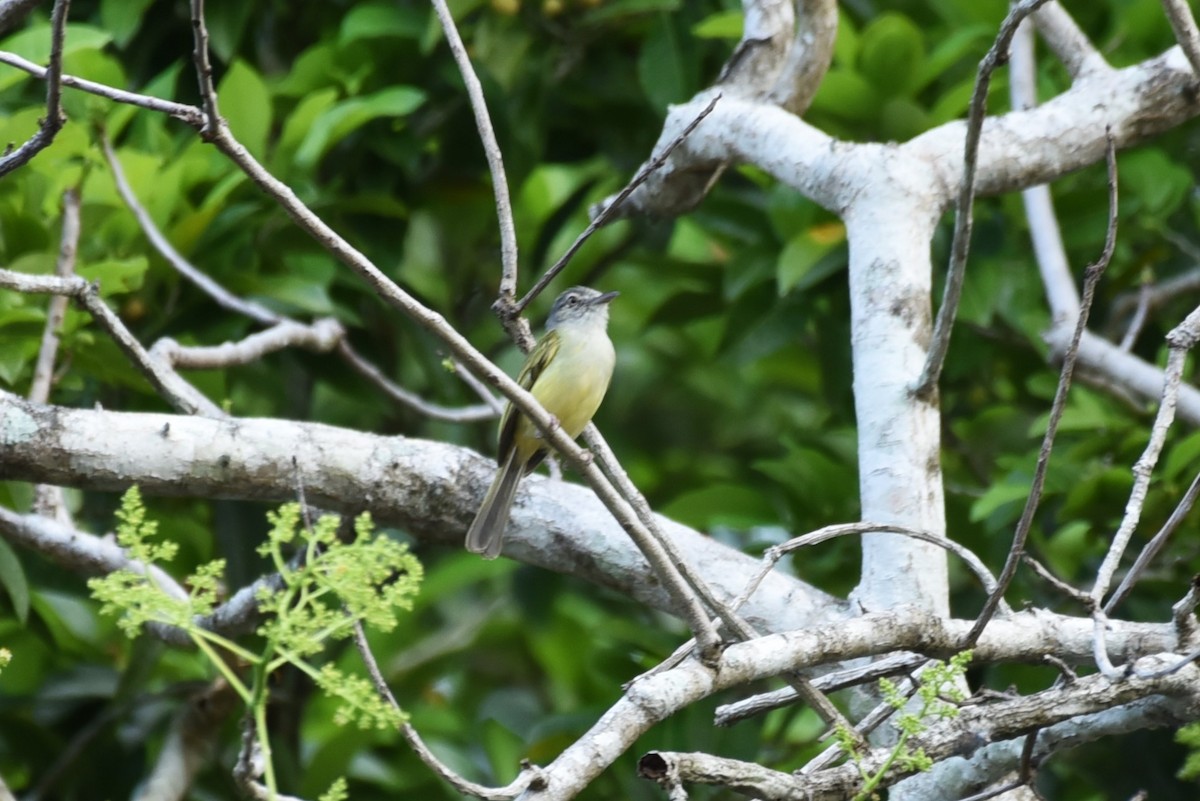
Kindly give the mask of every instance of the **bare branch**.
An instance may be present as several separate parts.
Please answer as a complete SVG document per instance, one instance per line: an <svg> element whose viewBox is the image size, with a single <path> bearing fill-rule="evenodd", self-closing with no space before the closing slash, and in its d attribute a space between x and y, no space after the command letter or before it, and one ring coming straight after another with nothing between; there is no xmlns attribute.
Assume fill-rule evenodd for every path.
<svg viewBox="0 0 1200 801"><path fill-rule="evenodd" d="M490 117L481 85L475 73L451 12L445 0L433 0L433 5L453 56L464 82L491 174L501 240L502 274L499 289L500 303L510 303L516 294L518 274L518 250L509 189L501 152Z"/></svg>
<svg viewBox="0 0 1200 801"><path fill-rule="evenodd" d="M224 123L219 112L217 95L214 83L208 43L209 38L205 19L204 0L190 0L191 21L194 41L193 58L204 114L204 122L198 132L207 142Z"/></svg>
<svg viewBox="0 0 1200 801"><path fill-rule="evenodd" d="M48 401L53 380L54 367L59 341L58 332L63 323L68 299L65 295L54 295L48 304L47 317L29 395L30 400L37 403L44 403ZM75 262L80 232L80 197L77 189L69 189L63 195L63 219L60 249L55 272L58 277L65 278L74 275Z"/></svg>
<svg viewBox="0 0 1200 801"><path fill-rule="evenodd" d="M494 418L503 412L504 405L487 391L467 369L457 369L454 373L473 389L491 399L490 403L455 408L429 402L415 393L409 391L387 378L379 368L369 362L343 338L336 346L336 351L356 372L391 398L416 412L431 418L453 422L468 422Z"/></svg>
<svg viewBox="0 0 1200 801"><path fill-rule="evenodd" d="M65 74L60 77L62 85L115 101L168 115L198 129L203 125L204 115L199 108L145 95L130 92L70 75ZM47 79L48 70L13 53L0 51L0 62L21 70L38 79Z"/></svg>
<svg viewBox="0 0 1200 801"><path fill-rule="evenodd" d="M1140 284L1136 292L1128 292L1120 295L1112 305L1114 317L1123 317L1139 314L1144 306L1146 313L1155 311L1171 300L1179 300L1180 296L1200 291L1200 268L1194 268L1184 273L1155 283L1147 282ZM1189 258L1200 259L1200 251L1193 252L1192 246L1183 237L1167 236L1170 241L1182 250Z"/></svg>
<svg viewBox="0 0 1200 801"><path fill-rule="evenodd" d="M160 339L150 350L152 356L177 369L215 369L252 363L271 353L290 347L298 347L317 352L330 352L345 338L345 331L335 318L322 318L307 326L290 320L281 321L265 331L250 335L239 341L213 346L183 346L169 338Z"/></svg>
<svg viewBox="0 0 1200 801"><path fill-rule="evenodd" d="M1193 480L1188 490L1172 512L1168 519L1150 541L1146 544L1123 580L1104 605L1104 611L1109 615L1120 604L1132 589L1133 585L1141 578L1150 562L1155 558L1170 537L1183 521L1194 505L1200 494L1200 473Z"/></svg>
<svg viewBox="0 0 1200 801"><path fill-rule="evenodd" d="M1200 338L1200 306L1167 335L1169 353L1165 369L1160 406L1145 450L1133 467L1134 481L1122 520L1098 573L1090 595L1096 604L1100 604L1108 591L1119 563L1139 522L1153 472L1165 442L1167 432L1174 420L1182 373L1187 354ZM1172 529L1164 528L1163 541ZM1130 584L1137 579L1139 574L1133 574ZM1147 560L1155 555L1149 552ZM1155 549L1163 544L1160 540Z"/></svg>
<svg viewBox="0 0 1200 801"><path fill-rule="evenodd" d="M1091 607L1091 599L1087 593L1077 589L1055 575L1039 561L1025 552L1022 556L1022 561L1029 567L1041 578L1048 583L1056 590L1065 596L1087 608Z"/></svg>
<svg viewBox="0 0 1200 801"><path fill-rule="evenodd" d="M1137 304L1126 331L1118 347L1122 350L1128 352L1132 349L1146 322L1153 299L1153 290L1150 284L1144 281L1140 286L1137 295Z"/></svg>
<svg viewBox="0 0 1200 801"><path fill-rule="evenodd" d="M0 470L4 478L44 482L103 491L121 491L136 482L147 495L224 498L279 502L295 498L294 458L306 464L305 489L311 504L334 512L357 514L367 509L380 524L398 526L427 541L457 545L494 470L494 462L464 448L410 437L379 436L331 426L272 419L223 419L165 414L127 413L35 405L0 390L0 428L6 435ZM658 609L671 612L675 607L651 568L595 494L579 484L564 484L533 476L526 482L510 524L511 557L613 589ZM844 614L845 604L778 572L742 612L753 624L773 630L804 625L829 614ZM686 546L691 559L720 593L730 597L739 591L759 562L681 525L658 518L670 537Z"/></svg>
<svg viewBox="0 0 1200 801"><path fill-rule="evenodd" d="M864 665L842 669L813 678L811 682L815 689L828 693L876 681L880 678L909 672L929 661L924 655L900 653L884 657ZM716 707L714 724L718 726L730 726L743 720L796 703L799 697L794 688L784 688Z"/></svg>
<svg viewBox="0 0 1200 801"><path fill-rule="evenodd" d="M1200 695L1186 681L1200 679L1200 670L1193 666L1176 675L1154 679L1134 679L1112 682L1100 675L1088 676L1071 685L1030 695L962 709L956 718L935 724L911 742L937 763L952 756L972 754L983 744L994 751L1000 745L1010 751L1031 727L1044 726L1049 728L1038 740L1034 758L1111 732L1122 724L1126 730L1176 724L1200 713ZM861 764L848 764L805 775L787 774L744 762L706 755L651 752L650 769L674 771L683 782L721 785L761 799L802 799L820 801L844 799L861 785L860 768L873 773L889 763L893 750L884 746L861 756ZM894 767L885 774L884 786L889 786L913 771ZM1092 722L1090 727L1075 725L1073 719L1107 715L1110 720ZM1160 656L1141 659L1143 669L1163 664L1171 658ZM1111 720L1114 708L1128 708L1123 721ZM929 790L940 777L926 774L920 777ZM1166 711L1168 720L1156 719ZM951 790L949 795L936 797L959 797Z"/></svg>
<svg viewBox="0 0 1200 801"><path fill-rule="evenodd" d="M65 123L66 119L61 103L63 45L70 0L55 0L51 21L51 46L48 66L45 72L47 87L46 116L42 118L37 131L17 149L0 157L0 176L4 176L27 163L39 152L49 146Z"/></svg>
<svg viewBox="0 0 1200 801"><path fill-rule="evenodd" d="M1038 31L1051 49L1063 64L1073 80L1092 75L1110 72L1111 68L1067 11L1055 0L1036 11L1033 16Z"/></svg>
<svg viewBox="0 0 1200 801"><path fill-rule="evenodd" d="M0 33L6 32L13 28L24 19L33 8L40 4L43 0L5 0L0 6Z"/></svg>
<svg viewBox="0 0 1200 801"><path fill-rule="evenodd" d="M0 535L10 542L35 551L72 571L93 575L104 575L119 570L127 570L141 574L147 573L142 563L129 559L116 543L61 524L39 515L22 515L0 505ZM151 566L150 573L162 590L176 600L185 600L189 595L168 573Z"/></svg>
<svg viewBox="0 0 1200 801"><path fill-rule="evenodd" d="M963 172L955 208L955 225L942 303L939 309L925 367L913 391L916 398L929 399L938 383L944 363L963 285L973 224L973 205L978 151L986 110L987 96L992 74L997 67L1008 60L1010 42L1024 18L1049 0L1022 0L1012 7L1003 22L992 46L980 65L968 113L963 158Z"/></svg>
<svg viewBox="0 0 1200 801"><path fill-rule="evenodd" d="M1196 74L1200 77L1200 31L1189 7L1186 0L1162 0L1164 9L1179 44Z"/></svg>
<svg viewBox="0 0 1200 801"><path fill-rule="evenodd" d="M0 268L0 287L25 293L64 295L76 300L108 334L136 367L140 370L159 394L175 409L185 414L200 414L211 417L223 416L224 412L172 370L162 364L148 353L101 298L98 286L78 277L64 278L23 274Z"/></svg>
<svg viewBox="0 0 1200 801"><path fill-rule="evenodd" d="M134 801L182 801L187 797L196 774L213 751L223 723L237 706L238 696L223 679L219 678L187 700L186 704L174 717L164 743L150 774L140 786L134 797Z"/></svg>
<svg viewBox="0 0 1200 801"><path fill-rule="evenodd" d="M687 139L700 123L714 110L722 95L716 94L711 101L679 135L654 157L643 165L627 185L611 199L607 199L590 210L591 222L553 266L542 275L531 289L515 306L514 314L521 314L527 307L564 268L583 244L600 228L618 217L624 201L656 171L662 168L674 150Z"/></svg>
<svg viewBox="0 0 1200 801"><path fill-rule="evenodd" d="M68 301L67 296L53 295L48 303L46 321L28 397L31 402L45 403L49 400L54 378L54 367L57 356L59 341L58 333L63 324ZM75 187L64 192L62 234L55 272L58 277L65 278L73 276L80 233L80 195ZM69 520L62 489L53 485L37 484L34 489L33 508L40 514L65 522Z"/></svg>
<svg viewBox="0 0 1200 801"><path fill-rule="evenodd" d="M827 526L770 548L764 555L764 563L769 562L772 566L785 555L794 551L844 536L871 533L891 533L932 544L945 550L960 558L979 580L987 592L993 592L997 586L997 581L980 558L971 551L953 540L926 532L902 526L868 522ZM1012 612L1004 604L1005 614Z"/></svg>
<svg viewBox="0 0 1200 801"><path fill-rule="evenodd" d="M401 733L419 759L437 775L453 787L457 792L489 801L507 801L519 795L537 778L539 771L527 765L515 781L503 788L490 788L465 779L438 759L424 742L414 727L406 722L401 725ZM378 695L395 710L400 711L400 707L389 687L368 642L361 622L356 621L354 625L354 641Z"/></svg>
<svg viewBox="0 0 1200 801"><path fill-rule="evenodd" d="M798 116L807 110L819 88L832 60L838 25L838 4L832 0L800 0L797 5L797 27L786 59L766 100Z"/></svg>
<svg viewBox="0 0 1200 801"><path fill-rule="evenodd" d="M112 173L113 179L119 194L136 219L152 245L178 273L200 289L221 307L247 317L263 325L273 325L282 321L281 316L259 303L242 299L234 295L193 265L176 250L152 219L131 188L106 132L101 130L100 139L102 151Z"/></svg>
<svg viewBox="0 0 1200 801"><path fill-rule="evenodd" d="M1065 406L1079 349L1099 280L1111 260L1115 248L1118 210L1115 143L1110 135L1107 156L1109 203L1109 216L1105 244L1100 258L1086 269L1082 299L1071 343L1064 359L1046 430L1039 453L1029 495L1018 523L1011 547L996 590L991 593L962 647L970 648L987 624L1015 575L1039 504L1057 431Z"/></svg>

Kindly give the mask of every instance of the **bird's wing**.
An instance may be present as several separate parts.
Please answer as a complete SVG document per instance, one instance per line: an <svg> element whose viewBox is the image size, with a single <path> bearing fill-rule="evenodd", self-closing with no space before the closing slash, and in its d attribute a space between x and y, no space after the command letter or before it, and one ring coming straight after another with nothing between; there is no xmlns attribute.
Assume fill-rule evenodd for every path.
<svg viewBox="0 0 1200 801"><path fill-rule="evenodd" d="M517 380L522 388L529 390L559 350L560 340L557 330L550 330L545 333L525 362L518 376ZM513 446L516 427L520 414L510 402L507 406L501 421L499 431L498 460L501 465L505 463Z"/></svg>

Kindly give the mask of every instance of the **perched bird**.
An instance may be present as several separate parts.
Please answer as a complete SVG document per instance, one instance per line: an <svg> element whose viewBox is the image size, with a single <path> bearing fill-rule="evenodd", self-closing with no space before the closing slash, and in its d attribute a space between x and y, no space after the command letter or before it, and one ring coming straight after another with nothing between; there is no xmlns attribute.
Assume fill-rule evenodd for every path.
<svg viewBox="0 0 1200 801"><path fill-rule="evenodd" d="M615 361L615 352L607 333L609 305L618 292L601 293L586 287L574 287L561 293L555 301L546 324L546 331L527 359L518 377L518 383L530 392L572 438L577 437L590 421L602 401L610 381ZM499 469L466 536L465 548L489 559L499 556L510 510L519 481L543 461L549 450L540 431L509 402L500 423L498 457Z"/></svg>

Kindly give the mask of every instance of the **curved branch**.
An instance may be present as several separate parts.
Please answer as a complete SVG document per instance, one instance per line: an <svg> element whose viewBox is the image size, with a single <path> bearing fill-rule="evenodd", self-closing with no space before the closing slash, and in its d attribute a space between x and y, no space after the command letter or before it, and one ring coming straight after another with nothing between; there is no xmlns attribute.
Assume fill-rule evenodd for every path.
<svg viewBox="0 0 1200 801"><path fill-rule="evenodd" d="M136 482L147 495L190 496L280 502L295 498L294 458L306 465L305 493L310 504L332 511L355 514L367 509L376 520L430 541L457 545L494 471L494 462L463 448L414 438L377 436L331 426L270 419L240 419L71 409L34 404L0 391L0 477L119 492ZM672 611L672 603L648 564L594 494L583 487L533 476L522 485L510 524L506 553L514 558L619 591L661 610ZM742 613L752 624L767 631L844 616L847 605L776 571ZM679 524L658 517L659 526L686 552L690 562L720 596L733 597L756 571L759 562Z"/></svg>

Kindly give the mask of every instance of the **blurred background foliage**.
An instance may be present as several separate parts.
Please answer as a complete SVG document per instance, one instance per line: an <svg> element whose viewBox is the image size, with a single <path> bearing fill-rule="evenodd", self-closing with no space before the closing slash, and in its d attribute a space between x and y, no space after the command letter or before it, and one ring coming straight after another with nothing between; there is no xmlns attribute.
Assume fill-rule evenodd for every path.
<svg viewBox="0 0 1200 801"><path fill-rule="evenodd" d="M837 218L752 168L730 170L700 208L680 220L619 222L594 236L559 282L622 290L611 323L620 356L613 391L596 420L655 509L752 552L793 534L858 517L845 232ZM489 311L500 273L491 185L461 81L430 8L419 2L344 0L326 3L211 3L208 12L222 111L248 149L396 281L438 311L512 372L521 360ZM67 90L68 124L48 151L0 183L0 264L27 272L53 272L65 189L79 186L83 203L79 273L93 279L141 340L216 344L253 330L180 279L154 251L117 193L97 141L110 136L137 195L182 254L230 290L299 318L336 315L356 346L404 386L444 405L475 402L433 339L377 300L192 130L165 117ZM488 97L513 191L525 288L585 226L587 206L619 188L650 150L666 108L710 83L741 32L741 8L731 0L461 0L451 2ZM590 725L630 678L668 654L684 635L678 623L605 591L509 563L415 543L429 574L413 615L375 644L396 694L438 753L474 780L508 782L522 757L545 763ZM183 694L210 675L198 659L146 641L129 646L88 599L81 579L0 542L0 642L16 654L0 681L0 774L20 792L46 799L124 798L145 775ZM941 393L949 532L998 568L1027 492L1057 375L1040 335L1049 322L1018 196L979 201L973 255ZM833 65L806 119L849 141L902 140L964 114L977 67L1007 6L1003 0L845 0ZM1087 583L1120 516L1152 409L1084 380L1072 392L1031 546L1063 579ZM1092 327L1120 339L1139 285L1193 272L1200 241L1195 185L1197 128L1191 124L1121 156L1121 227L1116 256L1101 287ZM251 366L187 375L236 415L288 417L453 442L491 453L494 425L437 423L387 401L334 358L290 350ZM333 727L328 707L296 676L280 677L276 740L285 790L312 798L345 773L355 799L455 797L393 737ZM143 0L77 0L67 38L68 72L184 103L197 101L186 3ZM1042 777L1047 797L1069 801L1125 799L1143 787L1157 800L1196 797L1172 777L1183 756L1167 732L1151 732L1057 757ZM815 753L819 725L807 711L781 711L728 730L709 725L717 698L674 717L647 736L645 748L711 751L791 770ZM217 501L147 499L164 532L182 544L179 570L224 555L233 589L264 569L252 550L264 533L263 506ZM68 406L163 410L165 405L84 314L68 311L54 402ZM1066 5L1113 64L1126 66L1163 51L1172 41L1157 0L1100 0ZM1070 257L1079 272L1101 252L1107 208L1102 166L1061 179L1053 188ZM45 299L0 292L0 386L27 391L45 316ZM1200 564L1191 525L1124 610L1132 618L1161 620ZM1172 435L1144 515L1146 532L1161 524L1200 466L1200 435L1181 425ZM0 66L0 142L23 142L44 112L42 84ZM842 595L857 582L857 545L843 540L806 553L791 567L806 580ZM652 799L660 792L632 777L636 748L584 794L587 799ZM1163 336L1196 302L1182 292L1156 311L1133 349L1161 364ZM236 739L232 722L214 766L202 773L194 799L229 798ZM46 4L0 47L44 62L49 42ZM98 532L111 528L115 496L70 494L79 523ZM1005 667L977 676L995 687L1041 688L1053 678L1047 669ZM1009 597L1016 603L1080 612L1024 573ZM981 598L970 577L953 565L955 611L973 615ZM1046 56L1038 69L1043 98L1069 85L1063 68ZM27 510L31 488L6 481L0 503ZM992 81L991 111L1007 110L1007 76ZM946 264L949 218L934 243L935 270Z"/></svg>

